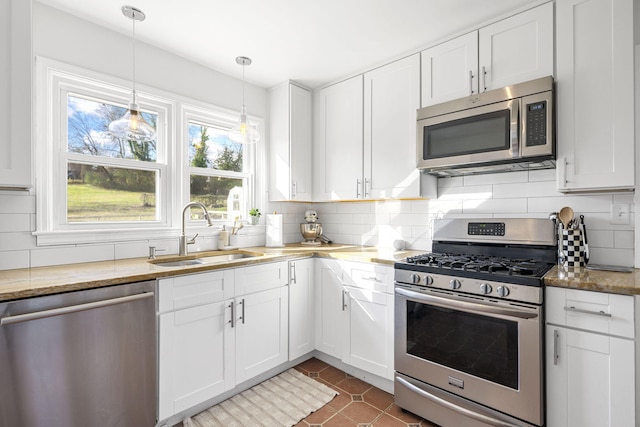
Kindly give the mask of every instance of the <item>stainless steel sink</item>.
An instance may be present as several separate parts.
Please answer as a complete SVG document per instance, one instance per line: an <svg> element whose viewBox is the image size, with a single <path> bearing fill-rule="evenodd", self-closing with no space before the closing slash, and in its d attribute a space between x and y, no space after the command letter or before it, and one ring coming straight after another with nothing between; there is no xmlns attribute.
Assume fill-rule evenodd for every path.
<svg viewBox="0 0 640 427"><path fill-rule="evenodd" d="M180 260L161 262L156 262L153 264L159 266L164 267L170 267L183 266L196 265L203 264L203 262L198 259L183 259L185 260Z"/></svg>
<svg viewBox="0 0 640 427"><path fill-rule="evenodd" d="M163 267L171 267L184 266L208 264L223 263L239 259L256 257L258 255L243 253L228 253L226 254L214 255L201 257L193 259L186 259L167 261L154 261L152 264Z"/></svg>
<svg viewBox="0 0 640 427"><path fill-rule="evenodd" d="M199 260L206 264L213 263L217 263L226 262L239 259L247 258L256 257L256 255L243 253L230 253L228 254L223 254L204 257L197 258L196 260Z"/></svg>

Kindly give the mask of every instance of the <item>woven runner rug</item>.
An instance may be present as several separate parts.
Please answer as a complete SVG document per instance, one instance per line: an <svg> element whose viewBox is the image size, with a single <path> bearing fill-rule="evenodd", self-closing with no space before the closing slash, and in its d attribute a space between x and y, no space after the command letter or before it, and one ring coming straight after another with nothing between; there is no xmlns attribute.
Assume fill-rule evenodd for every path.
<svg viewBox="0 0 640 427"><path fill-rule="evenodd" d="M282 373L220 403L184 421L184 427L253 427L257 426L272 427L289 427L294 425L311 413L319 409L333 399L338 393L327 386L303 374L292 368Z"/></svg>

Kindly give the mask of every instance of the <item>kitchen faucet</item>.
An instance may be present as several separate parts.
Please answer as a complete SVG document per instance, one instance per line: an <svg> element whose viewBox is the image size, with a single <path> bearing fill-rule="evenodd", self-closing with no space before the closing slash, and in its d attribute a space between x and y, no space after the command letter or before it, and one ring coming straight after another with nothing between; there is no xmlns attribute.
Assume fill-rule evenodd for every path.
<svg viewBox="0 0 640 427"><path fill-rule="evenodd" d="M179 239L179 256L187 255L188 251L188 244L194 244L196 238L198 235L197 233L192 239L188 240L185 233L185 215L188 210L192 207L200 207L204 213L204 217L207 221L209 227L213 226L213 224L206 207L202 203L198 202L188 202L184 207L182 213L181 233Z"/></svg>

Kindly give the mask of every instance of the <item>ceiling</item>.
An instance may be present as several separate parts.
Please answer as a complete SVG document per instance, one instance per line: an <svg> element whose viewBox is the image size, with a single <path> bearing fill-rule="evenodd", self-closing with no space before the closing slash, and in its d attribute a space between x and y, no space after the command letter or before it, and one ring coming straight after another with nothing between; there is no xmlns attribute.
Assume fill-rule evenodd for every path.
<svg viewBox="0 0 640 427"><path fill-rule="evenodd" d="M136 40L148 43L229 75L242 78L242 67L234 61L240 55L251 57L253 64L245 69L246 81L267 88L289 79L314 88L414 52L424 47L532 3L539 4L530 0L244 0L37 0L41 3L64 11L121 33L131 35L131 21L123 16L120 9L125 4L140 8L146 15L146 20L136 25Z"/></svg>

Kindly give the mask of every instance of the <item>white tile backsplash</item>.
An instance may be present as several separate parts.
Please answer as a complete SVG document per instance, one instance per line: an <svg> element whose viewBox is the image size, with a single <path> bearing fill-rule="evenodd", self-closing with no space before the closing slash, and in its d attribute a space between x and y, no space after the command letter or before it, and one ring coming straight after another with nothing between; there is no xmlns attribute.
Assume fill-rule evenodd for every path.
<svg viewBox="0 0 640 427"><path fill-rule="evenodd" d="M438 180L438 198L429 200L391 200L368 202L301 203L293 202L270 202L263 211L284 213L284 243L296 243L302 240L298 225L304 221L304 212L308 209L316 210L325 235L338 243L392 248L396 240L403 240L410 249L430 251L432 242L432 222L434 218L461 218L525 217L546 218L550 212L558 211L562 206L571 206L577 214L585 215L591 253L591 262L600 264L633 265L635 220L632 214L630 225L611 225L610 220L611 203L628 203L634 213L633 193L597 193L564 195L556 191L555 169L464 177L442 178ZM132 241L101 245L85 245L38 248L32 232L35 228L35 196L0 192L0 269L7 269L148 256L149 245L167 249L163 254L177 253L177 239ZM261 225L244 227L235 239L239 247L262 246L265 241L263 221ZM208 231L197 238L197 245L188 247L190 251L217 249L217 230Z"/></svg>

